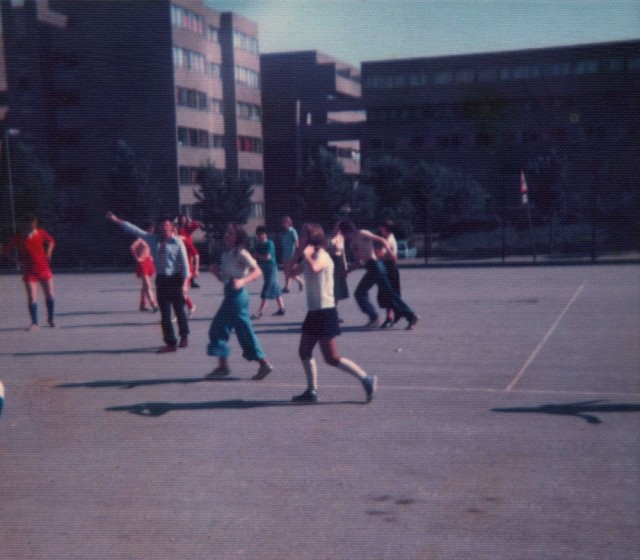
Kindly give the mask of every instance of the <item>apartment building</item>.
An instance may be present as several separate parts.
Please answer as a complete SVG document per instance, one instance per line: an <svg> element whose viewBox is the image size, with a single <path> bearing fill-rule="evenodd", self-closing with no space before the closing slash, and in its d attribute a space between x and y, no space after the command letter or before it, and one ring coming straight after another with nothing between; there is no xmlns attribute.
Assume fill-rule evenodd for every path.
<svg viewBox="0 0 640 560"><path fill-rule="evenodd" d="M257 24L234 13L217 13L201 0L156 0L148 3L135 0L95 0L87 3L73 0L2 0L2 19L6 66L8 115L4 126L20 131L18 140L31 148L55 172L63 222L99 236L105 236L96 223L96 215L104 210L97 192L107 184L109 171L114 165L118 141L125 141L141 162L146 162L160 214L192 213L197 168L209 162L232 176L249 179L254 188L252 224L262 223L264 211L261 106Z"/></svg>
<svg viewBox="0 0 640 560"><path fill-rule="evenodd" d="M296 215L296 190L309 159L317 153L318 147L322 146L334 153L346 173L356 182L360 172L360 126L364 123L365 115L362 106L359 69L317 51L302 51L261 55L262 97L264 111L264 153L266 216L269 227L278 229L281 215Z"/></svg>

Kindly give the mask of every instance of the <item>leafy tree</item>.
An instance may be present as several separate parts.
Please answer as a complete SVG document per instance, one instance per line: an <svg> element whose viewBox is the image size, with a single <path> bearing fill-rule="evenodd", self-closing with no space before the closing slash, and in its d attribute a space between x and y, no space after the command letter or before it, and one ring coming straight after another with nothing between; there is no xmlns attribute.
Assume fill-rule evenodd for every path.
<svg viewBox="0 0 640 560"><path fill-rule="evenodd" d="M251 213L251 200L253 189L248 181L226 175L210 163L199 168L197 176L200 189L193 193L199 202L193 207L195 215L203 224L209 243L210 253L215 240L221 240L223 236L228 223L235 222L242 224L246 223Z"/></svg>
<svg viewBox="0 0 640 560"><path fill-rule="evenodd" d="M406 180L408 171L407 164L402 160L388 156L384 156L379 159L367 162L363 171L363 183L371 188L375 195L376 209L375 221L379 222L383 219L388 218L396 220L401 217L409 218L413 210L411 205L410 194Z"/></svg>
<svg viewBox="0 0 640 560"><path fill-rule="evenodd" d="M15 216L17 222L27 214L32 213L37 215L41 224L49 227L57 218L57 199L54 185L55 181L55 173L47 166L42 165L35 155L32 149L19 142L12 143L10 156L12 171L11 175ZM4 180L8 196L8 181L5 151ZM8 228L3 228L7 233L9 233Z"/></svg>
<svg viewBox="0 0 640 560"><path fill-rule="evenodd" d="M310 220L321 224L330 231L334 222L339 219L345 207L350 205L352 200L352 189L351 184L336 156L321 146L315 156L310 159L308 166L304 173L300 186L298 202L298 217L301 221Z"/></svg>
<svg viewBox="0 0 640 560"><path fill-rule="evenodd" d="M158 209L157 198L152 191L149 178L149 163L145 161L139 161L134 152L124 140L118 140L116 162L108 174L108 184L103 190L103 197L108 207L112 209L117 214L125 216L134 223L141 224L154 217Z"/></svg>

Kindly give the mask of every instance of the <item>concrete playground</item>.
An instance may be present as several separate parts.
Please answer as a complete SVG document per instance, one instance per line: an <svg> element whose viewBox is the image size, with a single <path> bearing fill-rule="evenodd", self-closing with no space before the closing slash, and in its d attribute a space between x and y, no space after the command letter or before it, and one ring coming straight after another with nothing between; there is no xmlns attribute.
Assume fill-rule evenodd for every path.
<svg viewBox="0 0 640 560"><path fill-rule="evenodd" d="M323 363L318 350L320 403L294 406L289 400L305 388L304 375L297 356L299 328L306 311L304 291L286 294L287 315L273 318L273 301L255 327L275 371L262 381L250 381L258 365L244 361L234 338L231 377L214 381L203 379L217 363L205 354L209 323L222 298L221 287L210 274L202 277L200 289L191 291L198 310L191 322L190 346L173 354L156 355L160 341L159 316L138 311L138 281L133 274L58 274L55 279L58 329L48 329L40 292L41 330L25 333L28 317L20 276L0 275L0 377L6 388L5 408L0 423L0 558L4 560L182 559L479 560L640 560L640 265L621 265L401 269L403 296L421 318L415 330L362 330L365 319L352 298L338 305L344 324L339 350L380 378L375 400L367 406L358 381ZM251 286L253 311L259 303L260 281ZM352 291L361 273L349 277Z"/></svg>

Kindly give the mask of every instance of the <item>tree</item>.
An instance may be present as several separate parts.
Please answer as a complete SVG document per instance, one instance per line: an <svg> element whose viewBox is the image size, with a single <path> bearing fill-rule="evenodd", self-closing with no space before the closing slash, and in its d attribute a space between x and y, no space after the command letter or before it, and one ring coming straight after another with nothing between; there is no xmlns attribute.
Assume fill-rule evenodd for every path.
<svg viewBox="0 0 640 560"><path fill-rule="evenodd" d="M249 182L228 176L211 164L200 166L197 175L197 179L200 189L193 192L198 201L194 208L194 214L203 224L211 254L215 240L221 240L223 236L228 223L235 222L242 224L246 223L251 213L251 198L254 192Z"/></svg>
<svg viewBox="0 0 640 560"><path fill-rule="evenodd" d="M103 189L103 196L108 208L112 209L116 214L123 215L133 222L140 224L154 218L158 208L158 198L152 191L149 178L149 163L145 161L139 161L134 152L124 140L118 140L115 165L111 168L108 174L108 186Z"/></svg>
<svg viewBox="0 0 640 560"><path fill-rule="evenodd" d="M41 164L34 154L33 150L20 142L12 143L11 156L13 200L15 215L17 221L32 213L37 215L41 224L50 227L57 218L57 198L54 185L55 181L55 174L49 167ZM8 185L6 159L4 167L5 180L4 184Z"/></svg>
<svg viewBox="0 0 640 560"><path fill-rule="evenodd" d="M384 156L379 159L367 162L363 171L363 183L371 188L375 196L376 207L375 220L377 224L388 217L396 222L405 221L410 221L413 208L407 182L408 167L405 161L388 156Z"/></svg>
<svg viewBox="0 0 640 560"><path fill-rule="evenodd" d="M352 189L351 184L336 156L321 146L315 156L310 160L301 182L298 200L298 218L302 221L313 221L321 224L330 231L334 222L339 219L346 206L350 206L352 197Z"/></svg>

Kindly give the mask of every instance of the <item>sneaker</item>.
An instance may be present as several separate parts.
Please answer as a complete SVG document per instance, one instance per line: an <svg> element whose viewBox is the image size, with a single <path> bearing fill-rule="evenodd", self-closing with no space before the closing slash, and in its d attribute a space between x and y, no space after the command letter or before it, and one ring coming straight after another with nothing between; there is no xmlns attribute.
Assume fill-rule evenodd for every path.
<svg viewBox="0 0 640 560"><path fill-rule="evenodd" d="M206 378L215 378L228 376L231 372L229 367L226 365L223 365L216 367L211 373L206 376Z"/></svg>
<svg viewBox="0 0 640 560"><path fill-rule="evenodd" d="M191 282L191 286L192 288L196 288L196 289L200 288L200 285L198 284L193 280Z"/></svg>
<svg viewBox="0 0 640 560"><path fill-rule="evenodd" d="M139 307L139 311L145 312L149 310L150 309L145 306L142 305Z"/></svg>
<svg viewBox="0 0 640 560"><path fill-rule="evenodd" d="M316 403L318 400L318 395L315 390L307 389L305 392L292 398L292 402L303 403Z"/></svg>
<svg viewBox="0 0 640 560"><path fill-rule="evenodd" d="M365 329L374 329L378 328L380 323L379 322L378 318L374 318L376 319L372 319L362 327Z"/></svg>
<svg viewBox="0 0 640 560"><path fill-rule="evenodd" d="M368 376L362 380L362 383L366 393L366 402L368 403L372 401L377 388L377 376Z"/></svg>
<svg viewBox="0 0 640 560"><path fill-rule="evenodd" d="M298 281L299 289L300 292L303 291L304 287L304 282L300 280Z"/></svg>
<svg viewBox="0 0 640 560"><path fill-rule="evenodd" d="M158 355L159 354L175 352L177 351L177 346L175 345L165 345L157 350Z"/></svg>
<svg viewBox="0 0 640 560"><path fill-rule="evenodd" d="M252 378L252 380L260 380L264 379L267 375L273 371L273 368L271 364L267 363L264 363L260 365L260 366L257 373Z"/></svg>
<svg viewBox="0 0 640 560"><path fill-rule="evenodd" d="M185 336L181 338L179 343L178 346L180 348L187 348L188 346L188 338Z"/></svg>
<svg viewBox="0 0 640 560"><path fill-rule="evenodd" d="M33 332L39 330L39 326L37 324L33 323L28 327L27 326L26 331L29 332Z"/></svg>
<svg viewBox="0 0 640 560"><path fill-rule="evenodd" d="M194 316L196 309L195 303L188 311L188 318L192 318Z"/></svg>
<svg viewBox="0 0 640 560"><path fill-rule="evenodd" d="M54 320L50 319L52 320L48 320L48 323L49 327L54 329L57 328L57 325Z"/></svg>
<svg viewBox="0 0 640 560"><path fill-rule="evenodd" d="M151 310L152 310L153 313L157 313L159 311L159 307L157 306L152 306Z"/></svg>
<svg viewBox="0 0 640 560"><path fill-rule="evenodd" d="M409 320L408 318L408 324L405 330L413 330L413 329L418 322L419 321L419 317L417 315L413 315Z"/></svg>
<svg viewBox="0 0 640 560"><path fill-rule="evenodd" d="M393 320L387 319L380 325L381 330L382 329L385 329L390 327L394 324Z"/></svg>
<svg viewBox="0 0 640 560"><path fill-rule="evenodd" d="M258 320L262 317L262 313L261 312L259 313L253 314L250 316L251 320Z"/></svg>
<svg viewBox="0 0 640 560"><path fill-rule="evenodd" d="M278 310L271 315L273 316L284 316L285 314L285 309L280 309Z"/></svg>
<svg viewBox="0 0 640 560"><path fill-rule="evenodd" d="M283 288L282 291L282 293L290 293L290 290L287 288Z"/></svg>

